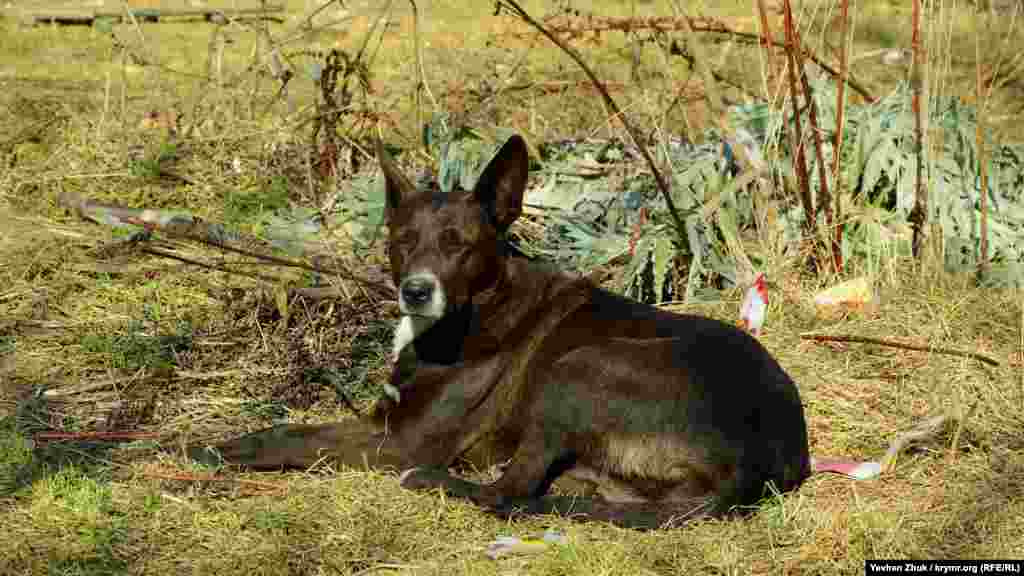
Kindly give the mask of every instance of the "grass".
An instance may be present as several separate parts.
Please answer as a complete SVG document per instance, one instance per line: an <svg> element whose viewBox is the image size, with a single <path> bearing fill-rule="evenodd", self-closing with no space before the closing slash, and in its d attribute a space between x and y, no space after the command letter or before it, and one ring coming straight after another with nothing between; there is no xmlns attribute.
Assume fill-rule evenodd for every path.
<svg viewBox="0 0 1024 576"><path fill-rule="evenodd" d="M344 27L311 31L286 46L297 75L283 101L272 78L248 69L260 27L252 23L226 26L218 32L231 40L218 59L212 24L118 25L108 34L93 28L20 27L8 16L0 40L0 364L0 571L5 574L656 574L860 574L866 558L1020 558L1024 545L1024 381L1021 376L1021 295L975 288L969 279L923 271L913 262L889 262L878 314L826 320L815 315L809 299L827 280L806 278L786 258L772 258L773 298L763 341L801 386L814 455L875 459L895 434L936 413L951 411L963 424L915 447L882 479L858 482L835 476L814 476L800 491L768 502L748 520L699 523L675 530L641 533L553 518L499 522L465 503L401 490L394 474L325 468L284 474L213 473L185 460L177 448L190 441L233 437L280 420L316 422L350 417L338 393L363 406L378 392L386 367L394 304L340 278L322 278L345 296L337 299L283 298L280 286L141 253L122 242L124 234L80 220L57 203L60 193L136 207L187 210L203 218L257 231L269 213L285 205L313 206L332 185L345 192L345 176L320 181L306 161L315 86L307 75L313 49L357 50L376 12L354 3ZM568 59L518 25L478 4L438 0L426 6L420 24L424 72L437 107L519 129L534 142L573 136L622 133ZM666 113L681 84L699 92L700 83L682 63L645 44L633 82L632 51L623 34L606 32L597 43L576 43L629 115L646 130L697 134L708 116L699 99ZM1021 132L1020 36L1006 36L1011 23L959 7L944 16L951 32L936 44L950 53L937 85L947 92L972 95L977 63L998 83L987 105L1001 138ZM396 26L386 30L369 71L373 93L355 92L354 108L375 113L389 141L407 146L418 138L412 24L406 4L398 4ZM898 2L864 2L857 9L854 54L909 45L909 9ZM1001 362L995 369L964 358L864 345L827 346L799 340L806 331L858 334L983 352ZM491 561L481 551L498 534L537 535L550 526L564 532L569 542L537 556ZM717 70L757 92L762 84L758 53L742 44L708 43ZM830 3L806 2L800 23L817 51L832 38ZM749 2L717 2L687 9L720 18L738 30L757 31ZM670 3L594 1L573 6L607 15L671 15ZM876 95L890 89L900 76L876 58L863 58L851 70ZM119 442L43 440L38 432L82 433L124 429L151 435ZM380 249L360 254L340 243L330 257L346 266L370 269L384 264ZM727 294L721 303L681 307L732 320L741 294ZM290 1L286 24L269 27L275 37L294 29L305 4ZM186 243L164 240L156 245L180 255L211 254ZM173 132L145 120L173 110L180 116ZM354 141L370 125L347 119L338 132ZM974 36L984 30L981 62L974 61ZM493 94L503 82L531 87ZM287 286L308 286L310 276L299 274ZM544 3L526 3L532 14L544 14Z"/></svg>

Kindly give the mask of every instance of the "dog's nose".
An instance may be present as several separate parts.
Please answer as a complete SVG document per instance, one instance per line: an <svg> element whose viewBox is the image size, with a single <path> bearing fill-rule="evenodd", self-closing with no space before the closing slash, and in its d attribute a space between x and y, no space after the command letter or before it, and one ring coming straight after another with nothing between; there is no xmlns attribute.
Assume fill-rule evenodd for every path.
<svg viewBox="0 0 1024 576"><path fill-rule="evenodd" d="M420 307L428 303L432 297L434 288L434 284L431 280L423 278L412 278L402 283L401 294L407 306L414 308Z"/></svg>

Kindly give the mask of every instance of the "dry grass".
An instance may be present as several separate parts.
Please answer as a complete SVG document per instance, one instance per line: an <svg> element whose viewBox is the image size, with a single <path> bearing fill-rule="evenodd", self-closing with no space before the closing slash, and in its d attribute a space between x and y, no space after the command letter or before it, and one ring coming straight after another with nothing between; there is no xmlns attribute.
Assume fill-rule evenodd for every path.
<svg viewBox="0 0 1024 576"><path fill-rule="evenodd" d="M877 316L819 320L807 303L820 282L801 277L781 260L768 274L777 283L763 341L798 382L805 401L814 455L878 458L896 433L943 410L962 417L959 437L953 428L904 455L890 474L863 483L823 474L744 521L704 523L648 534L547 518L501 523L464 503L400 490L394 474L324 469L284 474L213 474L186 461L175 448L188 441L231 437L279 421L325 421L348 417L330 382L335 377L358 404L371 399L384 372L394 306L337 279L348 299L280 302L278 289L258 281L126 251L101 252L116 235L61 210L56 197L65 192L133 206L178 208L245 227L256 202L271 201L282 185L290 203L309 203L306 151L311 81L296 79L288 103L270 103L274 82L245 71L256 35L252 29L231 26L221 68L223 84L204 82L212 25L176 24L114 27L119 39L164 67L124 64L109 37L92 29L18 28L8 19L0 39L0 454L0 574L378 574L861 574L865 558L1020 558L1024 545L1024 380L1021 375L1021 295L975 288L965 279L917 273L912 263L893 263ZM438 106L521 129L535 140L619 131L569 62L541 41L501 35L520 26L488 15L489 5L434 1L421 21L424 67ZM613 94L643 127L677 132L704 125L700 103L663 114L679 85L700 86L682 66L645 47L639 83L630 82L629 48L621 35L610 34L582 50L603 77L624 85ZM411 23L401 4L398 28L389 29L371 70L375 92L359 105L378 111L390 139L407 143L416 138ZM895 4L870 2L860 8L856 52L907 45L909 15ZM984 352L1002 364L994 369L963 358L861 345L827 346L798 339L806 331L867 335ZM146 113L174 108L188 129L167 169L192 181L191 186L141 173L131 158L152 158L168 145L166 132L139 127ZM973 35L979 27L999 31L1004 23L963 13L947 45L955 50L943 89L973 94ZM551 525L567 535L569 544L528 559L488 560L481 549L498 534L535 535ZM1010 57L1010 74L991 99L992 113L1006 135L1020 129L1021 74ZM354 5L355 19L340 31L319 31L293 44L298 49L358 46L374 12ZM760 79L756 53L742 46L715 44L716 68L757 89ZM127 430L153 434L129 443L41 442L30 437L40 431ZM722 2L691 9L754 31L749 3ZM895 80L888 68L864 59L853 71L879 94ZM807 37L828 38L826 4L806 3ZM507 91L480 106L473 94L504 82L568 86ZM1020 49L987 34L986 66ZM739 294L718 304L687 309L735 319ZM630 2L593 2L603 14L630 15ZM670 14L668 5L638 2L640 14ZM305 8L293 2L290 17Z"/></svg>

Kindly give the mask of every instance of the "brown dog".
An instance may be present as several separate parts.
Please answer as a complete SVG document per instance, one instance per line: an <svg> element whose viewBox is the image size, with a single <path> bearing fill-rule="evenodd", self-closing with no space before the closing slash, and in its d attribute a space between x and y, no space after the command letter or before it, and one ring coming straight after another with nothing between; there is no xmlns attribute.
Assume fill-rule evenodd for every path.
<svg viewBox="0 0 1024 576"><path fill-rule="evenodd" d="M674 314L616 295L510 252L505 233L520 214L527 180L528 154L524 141L515 135L504 144L470 191L417 190L378 143L378 157L386 179L390 258L403 318L395 337L395 374L371 419L325 426L283 426L259 432L217 447L226 461L260 468L310 465L324 457L353 466L391 466L407 469L400 481L408 488L441 488L499 513L574 513L631 527L658 527L670 521L720 515L750 507L768 494L769 483L782 493L798 487L810 473L806 425L797 388L768 351L755 339L732 325L700 316ZM466 457L478 465L509 461L501 478L488 486L450 476L447 467ZM600 498L571 499L546 494L553 481L564 474L595 486Z"/></svg>

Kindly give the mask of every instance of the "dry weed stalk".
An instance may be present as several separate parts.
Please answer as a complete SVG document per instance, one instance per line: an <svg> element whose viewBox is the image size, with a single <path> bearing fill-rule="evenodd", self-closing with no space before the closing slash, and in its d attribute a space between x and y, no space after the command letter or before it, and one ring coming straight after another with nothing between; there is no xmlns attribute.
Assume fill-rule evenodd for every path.
<svg viewBox="0 0 1024 576"><path fill-rule="evenodd" d="M773 46L771 29L768 18L767 12L768 12L765 0L756 0L756 5L759 17L761 28L761 36L760 41L761 53L764 57L767 71L765 82L765 89L766 95L770 91L769 87L774 85L777 72L772 49Z"/></svg>
<svg viewBox="0 0 1024 576"><path fill-rule="evenodd" d="M793 32L794 48L795 57L797 62L803 100L805 102L818 171L819 187L815 216L815 224L818 209L824 211L825 219L826 237L832 236L831 232L835 227L830 192L828 184L828 177L824 160L820 126L818 122L817 105L807 75L803 56L804 51L800 49L801 41L799 32L794 28ZM832 262L836 273L840 273L842 269L840 242L831 242ZM793 100L796 101L796 94L792 94Z"/></svg>
<svg viewBox="0 0 1024 576"><path fill-rule="evenodd" d="M988 186L987 149L984 138L986 98L983 92L980 47L979 35L975 35L976 65L976 84L977 116L975 125L976 131L976 144L979 164L980 186L980 255L978 267L978 276L979 280L983 279L989 268L988 255Z"/></svg>
<svg viewBox="0 0 1024 576"><path fill-rule="evenodd" d="M153 479L188 482L193 483L201 482L206 483L226 483L253 488L260 494L284 494L287 490L286 486L268 482L215 474L199 473L166 472L160 471L154 467L142 472L142 476Z"/></svg>
<svg viewBox="0 0 1024 576"><path fill-rule="evenodd" d="M796 54L799 49L799 43L789 0L784 0L783 4L789 91L792 111L790 121L783 124L790 127L787 134L794 159L794 166L798 181L798 196L804 211L804 229L805 235L811 243L810 256L814 262L818 261L816 243L816 212L810 190L810 183L803 143L801 113L797 80L798 69L802 72Z"/></svg>
<svg viewBox="0 0 1024 576"><path fill-rule="evenodd" d="M840 30L840 80L837 85L836 120L836 127L835 140L833 146L833 164L832 168L834 181L833 190L835 200L833 242L833 252L837 262L837 271L841 271L843 266L841 249L844 226L842 219L840 158L843 138L846 100L845 95L846 81L849 75L848 60L850 47L849 40L849 25L848 8L849 0L841 0L839 20Z"/></svg>
<svg viewBox="0 0 1024 576"><path fill-rule="evenodd" d="M673 220L674 225L681 242L685 245L686 241L686 230L685 225L672 197L669 185L663 174L658 168L644 142L638 129L632 125L594 73L586 64L580 54L565 42L546 29L543 25L534 19L517 3L513 0L496 0L496 14L504 9L538 30L574 60L580 67L599 91L605 103L615 116L620 120L636 146L647 162Z"/></svg>
<svg viewBox="0 0 1024 576"><path fill-rule="evenodd" d="M822 262L819 250L821 239L817 223L817 215L820 210L825 214L825 247L831 254L830 262L835 272L840 274L843 266L841 252L841 236L835 231L841 231L834 216L816 103L807 75L805 63L806 50L802 47L801 35L794 24L790 0L785 0L783 4L790 99L792 110L792 121L788 123L790 144L794 155L799 188L798 196L804 209L805 220L804 227L809 242L812 261L817 269L821 269ZM812 198L804 144L801 110L806 110L811 141L814 147L815 158L818 169L818 198ZM838 167L838 155L833 161Z"/></svg>
<svg viewBox="0 0 1024 576"><path fill-rule="evenodd" d="M417 115L417 126L422 126L424 122L421 111L420 94L425 93L434 109L438 109L438 104L431 91L426 79L426 72L423 65L422 50L422 45L419 35L419 14L418 7L414 0L409 0L411 6L413 11L413 37L415 62L417 74L417 83L415 89L415 107Z"/></svg>
<svg viewBox="0 0 1024 576"><path fill-rule="evenodd" d="M926 179L926 162L928 119L928 96L927 75L928 59L921 35L921 0L913 0L912 41L913 61L910 82L912 93L912 108L915 118L915 132L917 164L916 171L915 203L908 218L913 231L912 244L912 252L915 258L920 258L928 218L929 190Z"/></svg>

